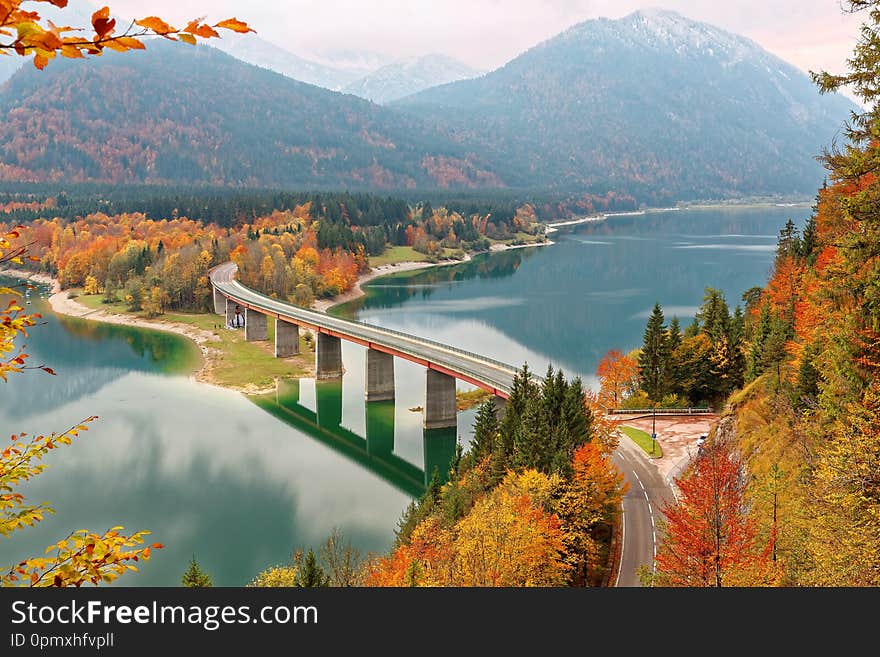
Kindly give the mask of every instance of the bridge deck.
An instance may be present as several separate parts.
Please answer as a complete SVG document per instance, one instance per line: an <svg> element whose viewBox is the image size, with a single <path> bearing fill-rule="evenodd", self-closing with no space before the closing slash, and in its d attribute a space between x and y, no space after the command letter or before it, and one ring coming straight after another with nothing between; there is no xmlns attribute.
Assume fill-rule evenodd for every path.
<svg viewBox="0 0 880 657"><path fill-rule="evenodd" d="M225 263L214 268L210 274L211 282L223 295L244 307L272 317L397 356L470 383L504 398L508 398L517 368L505 363L434 341L400 332L355 321L334 317L322 312L307 309L274 299L250 289L234 279L238 267L233 263Z"/></svg>

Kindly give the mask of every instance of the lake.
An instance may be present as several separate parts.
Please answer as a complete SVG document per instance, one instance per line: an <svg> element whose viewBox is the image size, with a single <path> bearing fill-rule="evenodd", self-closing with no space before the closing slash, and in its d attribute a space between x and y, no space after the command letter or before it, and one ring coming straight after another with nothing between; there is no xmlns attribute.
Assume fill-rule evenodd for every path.
<svg viewBox="0 0 880 657"><path fill-rule="evenodd" d="M118 581L126 585L176 585L193 554L218 585L241 586L269 565L285 562L295 547L319 547L335 526L363 553L387 550L401 512L454 450L454 432L424 433L420 413L410 410L424 404L424 368L396 360L397 403L364 404L364 348L343 342L346 373L341 382L281 381L276 391L254 398L196 383L189 374L199 358L194 346L175 335L56 317L36 293L29 308L44 311L46 324L32 329L28 347L32 364L46 364L59 372L56 378L36 371L19 374L0 386L0 431L5 434L58 432L93 414L101 417L72 446L57 450L46 459L51 467L23 489L32 501L51 500L58 514L0 541L0 565L37 553L75 528L102 530L114 525L154 531L151 539L166 544L141 570ZM593 383L596 363L608 349L638 347L648 313L656 300L685 324L699 305L705 285L721 288L733 307L744 290L764 282L773 257L777 232L789 217L802 224L810 208L773 208L684 210L614 218L554 234L555 245L480 256L466 263L372 281L365 297L336 310L372 323L422 335L517 364L526 361L540 371L550 362ZM458 440L467 444L474 410L459 413Z"/></svg>

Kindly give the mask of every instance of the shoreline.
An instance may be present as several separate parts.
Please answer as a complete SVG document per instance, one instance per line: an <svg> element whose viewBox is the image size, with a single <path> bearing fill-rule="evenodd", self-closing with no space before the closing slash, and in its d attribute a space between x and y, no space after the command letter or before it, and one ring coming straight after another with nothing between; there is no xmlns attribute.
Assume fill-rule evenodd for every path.
<svg viewBox="0 0 880 657"><path fill-rule="evenodd" d="M643 216L641 215L681 211L711 209L750 209L773 208L798 208L811 207L812 201L806 201L789 202L759 201L745 203L705 202L681 203L677 206L654 208L646 208L632 211L610 212L604 212L564 221L546 223L546 235L556 232L561 228L565 228L590 223L602 222L610 218L625 216Z"/></svg>
<svg viewBox="0 0 880 657"><path fill-rule="evenodd" d="M539 243L514 245L496 244L491 245L488 251L483 251L472 254L468 253L460 260L447 259L436 262L418 261L408 261L392 264L379 266L360 276L353 287L349 290L332 298L314 301L313 309L325 313L334 307L365 296L362 286L368 282L380 277L397 273L439 267L458 265L469 261L475 256L485 254L490 255L510 250L555 245L551 239Z"/></svg>

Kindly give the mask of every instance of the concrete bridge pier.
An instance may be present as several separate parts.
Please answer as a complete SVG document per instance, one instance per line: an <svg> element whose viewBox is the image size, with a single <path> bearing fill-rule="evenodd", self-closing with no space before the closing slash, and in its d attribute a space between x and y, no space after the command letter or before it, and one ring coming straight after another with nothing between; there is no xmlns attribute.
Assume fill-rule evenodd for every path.
<svg viewBox="0 0 880 657"><path fill-rule="evenodd" d="M275 339L274 356L277 358L285 358L299 353L299 326L277 318L275 326Z"/></svg>
<svg viewBox="0 0 880 657"><path fill-rule="evenodd" d="M260 341L268 339L268 324L266 315L245 307L244 318L245 339L248 341Z"/></svg>
<svg viewBox="0 0 880 657"><path fill-rule="evenodd" d="M316 353L316 379L322 379L338 378L342 376L343 372L341 339L319 332L317 336Z"/></svg>
<svg viewBox="0 0 880 657"><path fill-rule="evenodd" d="M237 303L228 298L225 299L225 303L226 327L235 326L236 317L235 310ZM241 318L241 315L238 317Z"/></svg>
<svg viewBox="0 0 880 657"><path fill-rule="evenodd" d="M456 410L456 378L428 368L426 375L426 398L424 410L424 429L437 429L457 426Z"/></svg>
<svg viewBox="0 0 880 657"><path fill-rule="evenodd" d="M394 367L394 357L390 354L373 349L367 349L366 356L365 397L367 402L394 400L395 396Z"/></svg>
<svg viewBox="0 0 880 657"><path fill-rule="evenodd" d="M227 298L215 287L213 287L213 299L214 309L215 313L222 316L226 313L226 304Z"/></svg>

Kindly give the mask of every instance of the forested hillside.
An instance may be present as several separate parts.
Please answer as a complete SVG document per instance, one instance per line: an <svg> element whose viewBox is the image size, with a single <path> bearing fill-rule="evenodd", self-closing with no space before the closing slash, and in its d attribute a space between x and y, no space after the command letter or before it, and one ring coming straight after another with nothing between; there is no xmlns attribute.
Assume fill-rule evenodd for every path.
<svg viewBox="0 0 880 657"><path fill-rule="evenodd" d="M323 186L374 188L501 186L502 181L464 148L425 124L357 98L334 93L243 63L212 48L160 43L142 53L108 54L96 61L63 60L42 72L26 66L0 89L0 180L138 182L171 184L192 183L262 187Z"/></svg>
<svg viewBox="0 0 880 657"><path fill-rule="evenodd" d="M430 89L392 104L440 126L490 159L509 163L503 177L508 184L623 190L646 202L661 204L679 199L722 198L763 194L811 194L824 175L814 156L839 130L853 104L839 96L821 97L806 74L762 49L750 40L667 11L641 11L618 20L601 19L584 22L539 45L485 76Z"/></svg>

